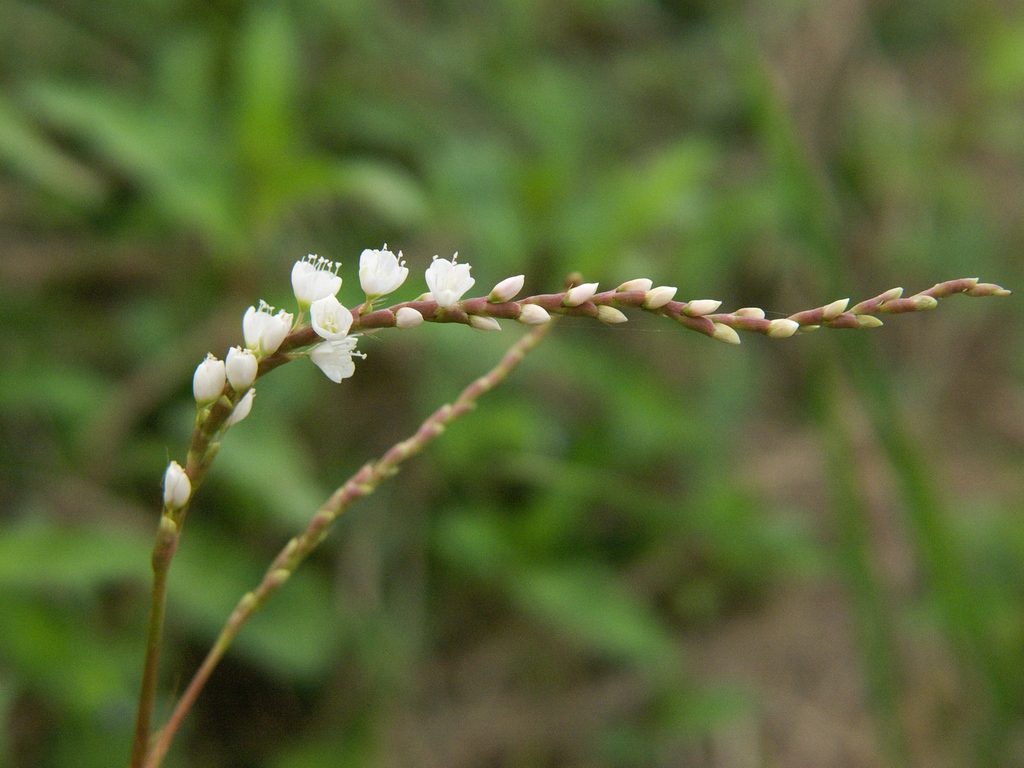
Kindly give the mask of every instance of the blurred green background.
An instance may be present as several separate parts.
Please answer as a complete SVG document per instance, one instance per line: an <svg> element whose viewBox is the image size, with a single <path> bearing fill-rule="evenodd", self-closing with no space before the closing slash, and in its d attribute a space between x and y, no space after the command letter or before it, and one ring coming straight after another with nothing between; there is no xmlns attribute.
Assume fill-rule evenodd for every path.
<svg viewBox="0 0 1024 768"><path fill-rule="evenodd" d="M414 298L431 255L460 251L484 293L501 278L525 272L528 293L555 291L573 269L608 287L637 276L680 287L680 298L714 298L781 316L844 296L863 299L900 284L913 293L941 280L974 276L1020 288L1024 239L1024 6L1000 1L418 0L2 1L0 5L0 317L0 766L126 765L147 613L148 559L167 459L183 460L194 415L190 375L204 354L239 342L241 313L259 298L290 308L289 266L308 252L344 262L342 302L358 302L357 254L385 243L404 252L414 274L395 299ZM1014 766L1024 764L1024 394L1019 298L944 301L935 312L895 317L872 333L827 332L731 347L646 316L614 328L566 319L500 390L347 517L317 555L243 634L194 709L165 765L186 768L669 766ZM237 599L330 491L493 364L521 330L513 324L497 335L449 325L368 337L356 376L337 387L306 362L284 367L262 382L252 416L231 432L190 515L172 577L159 713L166 714Z"/></svg>

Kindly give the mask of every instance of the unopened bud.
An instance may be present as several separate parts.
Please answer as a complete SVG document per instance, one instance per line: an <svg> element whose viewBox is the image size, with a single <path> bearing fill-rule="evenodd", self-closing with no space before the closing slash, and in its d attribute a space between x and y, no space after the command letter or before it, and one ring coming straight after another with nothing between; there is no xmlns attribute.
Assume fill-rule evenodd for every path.
<svg viewBox="0 0 1024 768"><path fill-rule="evenodd" d="M501 303L509 301L519 293L523 288L525 279L524 275L519 275L504 279L493 288L488 297L488 301L492 303Z"/></svg>
<svg viewBox="0 0 1024 768"><path fill-rule="evenodd" d="M900 298L902 296L904 288L900 287L896 287L882 293L879 297L882 303Z"/></svg>
<svg viewBox="0 0 1024 768"><path fill-rule="evenodd" d="M704 299L706 300L696 300L688 302L683 309L683 313L692 317L697 317L706 315L715 312L721 305L722 301Z"/></svg>
<svg viewBox="0 0 1024 768"><path fill-rule="evenodd" d="M578 306L593 297L597 291L599 284L595 283L586 283L576 286L568 291L563 301L563 305L567 307L573 307Z"/></svg>
<svg viewBox="0 0 1024 768"><path fill-rule="evenodd" d="M677 288L672 286L659 286L647 292L644 303L644 307L651 310L660 308L671 302L677 292Z"/></svg>
<svg viewBox="0 0 1024 768"><path fill-rule="evenodd" d="M830 320L834 319L846 311L849 304L849 298L837 300L823 307L823 319Z"/></svg>
<svg viewBox="0 0 1024 768"><path fill-rule="evenodd" d="M737 310L732 313L734 316L741 317L746 317L758 319L765 319L765 313L763 309L756 307L745 307Z"/></svg>
<svg viewBox="0 0 1024 768"><path fill-rule="evenodd" d="M469 323L471 326L480 330L489 331L501 331L500 325L497 320L491 317L475 315L469 315Z"/></svg>
<svg viewBox="0 0 1024 768"><path fill-rule="evenodd" d="M165 506L172 510L180 509L187 504L191 494L191 483L183 468L175 461L171 461L166 470L163 483L164 489L163 497Z"/></svg>
<svg viewBox="0 0 1024 768"><path fill-rule="evenodd" d="M517 319L520 322L529 325L540 325L550 321L550 315L544 308L534 304L522 304L520 314Z"/></svg>
<svg viewBox="0 0 1024 768"><path fill-rule="evenodd" d="M193 381L193 390L195 399L200 406L208 405L217 399L223 390L226 379L224 362L208 353L206 357L195 370Z"/></svg>
<svg viewBox="0 0 1024 768"><path fill-rule="evenodd" d="M913 302L915 310L929 310L935 308L938 303L934 297L927 295L917 295L910 298Z"/></svg>
<svg viewBox="0 0 1024 768"><path fill-rule="evenodd" d="M258 370L258 361L256 357L250 350L239 347L234 347L227 352L225 367L227 379L235 391L241 391L250 387L254 381Z"/></svg>
<svg viewBox="0 0 1024 768"><path fill-rule="evenodd" d="M613 324L627 322L628 318L625 314L616 308L604 305L600 305L597 309L598 311L597 316L599 320L605 323Z"/></svg>
<svg viewBox="0 0 1024 768"><path fill-rule="evenodd" d="M653 281L646 278L639 278L627 281L618 286L616 290L618 292L633 291L642 291L647 292L651 290L653 286Z"/></svg>
<svg viewBox="0 0 1024 768"><path fill-rule="evenodd" d="M857 323L859 328L875 328L883 326L883 321L873 315L857 315Z"/></svg>
<svg viewBox="0 0 1024 768"><path fill-rule="evenodd" d="M739 335L732 327L721 323L714 323L715 328L713 338L719 341L730 344L740 344L741 342Z"/></svg>
<svg viewBox="0 0 1024 768"><path fill-rule="evenodd" d="M765 334L771 338L787 338L792 336L799 330L800 326L797 322L787 318L771 320Z"/></svg>
<svg viewBox="0 0 1024 768"><path fill-rule="evenodd" d="M250 413L254 398L255 389L249 389L237 404L232 412L225 421L225 428L231 427L246 418Z"/></svg>
<svg viewBox="0 0 1024 768"><path fill-rule="evenodd" d="M424 320L423 315L418 311L411 307L400 307L396 313L396 324L399 329L408 329L420 325Z"/></svg>

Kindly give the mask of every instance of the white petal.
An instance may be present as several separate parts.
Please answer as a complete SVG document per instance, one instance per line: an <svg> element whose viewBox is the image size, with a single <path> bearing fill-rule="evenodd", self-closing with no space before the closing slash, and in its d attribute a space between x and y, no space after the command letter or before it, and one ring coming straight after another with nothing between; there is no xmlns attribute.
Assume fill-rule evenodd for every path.
<svg viewBox="0 0 1024 768"><path fill-rule="evenodd" d="M310 360L319 367L329 379L338 383L354 374L354 365L352 358L357 339L351 336L347 337L326 341L314 347L310 352Z"/></svg>

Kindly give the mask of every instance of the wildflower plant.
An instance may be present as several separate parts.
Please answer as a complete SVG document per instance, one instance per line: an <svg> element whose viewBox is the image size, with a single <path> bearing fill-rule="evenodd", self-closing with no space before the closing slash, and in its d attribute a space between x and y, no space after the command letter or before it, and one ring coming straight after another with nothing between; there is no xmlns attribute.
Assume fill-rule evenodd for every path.
<svg viewBox="0 0 1024 768"><path fill-rule="evenodd" d="M158 768L185 717L213 671L245 624L288 579L308 554L321 544L339 515L398 471L402 464L442 434L448 424L471 411L481 396L503 381L544 336L558 315L590 318L609 325L628 322L627 311L647 312L727 344L740 344L740 333L756 333L776 340L820 329L872 329L884 324L880 316L934 309L939 300L958 293L970 296L1006 296L1009 290L971 278L946 281L907 297L898 287L852 305L844 298L781 318L768 319L764 310L753 306L720 313L721 301L709 299L676 300L677 287L656 285L648 278L637 278L603 291L598 283L569 278L563 291L517 298L525 283L524 274L501 279L485 296L462 298L476 285L468 263L434 257L424 275L427 291L414 300L379 307L380 301L402 286L410 273L403 259L386 248L362 251L359 261L359 282L367 300L355 309L346 308L336 297L343 283L338 264L312 255L296 262L290 275L298 313L276 310L262 301L244 311L242 322L243 345L230 348L222 361L210 353L196 368L192 384L198 412L185 466L171 460L163 479L163 505L152 555L153 585L146 650L130 768ZM380 458L366 463L315 511L306 530L286 543L268 568L262 581L240 599L208 654L181 695L165 725L152 731L168 576L194 493L199 489L230 427L245 418L253 406L257 381L282 364L306 357L336 384L355 374L359 336L384 329L410 330L425 322L461 324L488 331L501 331L501 321L515 321L529 328L491 370L467 386L453 403L442 405L408 438L392 446Z"/></svg>

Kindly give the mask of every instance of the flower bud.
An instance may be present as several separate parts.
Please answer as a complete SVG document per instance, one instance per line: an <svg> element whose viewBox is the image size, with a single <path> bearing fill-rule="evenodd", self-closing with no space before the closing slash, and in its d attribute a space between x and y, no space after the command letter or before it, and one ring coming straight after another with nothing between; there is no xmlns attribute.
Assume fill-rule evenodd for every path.
<svg viewBox="0 0 1024 768"><path fill-rule="evenodd" d="M934 297L926 295L916 295L911 298L914 304L915 310L929 310L935 308L938 303Z"/></svg>
<svg viewBox="0 0 1024 768"><path fill-rule="evenodd" d="M501 331L500 325L497 320L491 317L475 315L469 315L469 323L471 326L480 330L491 331Z"/></svg>
<svg viewBox="0 0 1024 768"><path fill-rule="evenodd" d="M734 316L741 317L746 317L758 319L765 319L765 314L764 310L758 307L745 307L739 309L732 313Z"/></svg>
<svg viewBox="0 0 1024 768"><path fill-rule="evenodd" d="M697 317L706 315L715 312L721 305L721 301L705 299L706 300L694 300L687 303L683 309L683 313L692 317Z"/></svg>
<svg viewBox="0 0 1024 768"><path fill-rule="evenodd" d="M523 304L519 315L517 319L521 323L529 325L540 325L549 322L551 318L549 313L541 306L534 304Z"/></svg>
<svg viewBox="0 0 1024 768"><path fill-rule="evenodd" d="M714 323L715 328L713 338L724 343L735 344L740 345L741 341L737 332L731 327L722 323Z"/></svg>
<svg viewBox="0 0 1024 768"><path fill-rule="evenodd" d="M826 320L830 320L834 319L846 311L849 304L849 298L837 300L823 307L823 318Z"/></svg>
<svg viewBox="0 0 1024 768"><path fill-rule="evenodd" d="M193 379L193 392L197 405L204 406L214 402L220 395L225 385L225 364L210 353L205 358L196 368Z"/></svg>
<svg viewBox="0 0 1024 768"><path fill-rule="evenodd" d="M187 504L191 494L191 483L183 468L175 461L171 461L166 470L163 484L164 490L163 495L165 507L171 510L178 510Z"/></svg>
<svg viewBox="0 0 1024 768"><path fill-rule="evenodd" d="M627 281L618 286L616 292L635 291L639 291L650 292L653 286L653 281L646 278L640 278Z"/></svg>
<svg viewBox="0 0 1024 768"><path fill-rule="evenodd" d="M880 327L884 324L882 320L872 315L857 315L857 323L859 328L875 328Z"/></svg>
<svg viewBox="0 0 1024 768"><path fill-rule="evenodd" d="M225 421L225 428L231 427L246 418L250 412L254 399L255 389L250 388L237 404L232 412Z"/></svg>
<svg viewBox="0 0 1024 768"><path fill-rule="evenodd" d="M254 382L258 369L258 360L250 350L235 346L229 350L226 359L225 366L227 379L235 391L241 391L250 387Z"/></svg>
<svg viewBox="0 0 1024 768"><path fill-rule="evenodd" d="M525 275L519 275L504 279L493 288L488 297L488 301L492 303L501 303L509 301L517 295L523 288L525 279Z"/></svg>
<svg viewBox="0 0 1024 768"><path fill-rule="evenodd" d="M800 326L797 322L787 318L771 320L765 334L771 338L787 338L792 336L799 330Z"/></svg>
<svg viewBox="0 0 1024 768"><path fill-rule="evenodd" d="M417 326L424 321L423 315L415 309L411 307L400 307L395 314L396 320L396 326L400 329L409 329Z"/></svg>
<svg viewBox="0 0 1024 768"><path fill-rule="evenodd" d="M585 283L574 287L567 292L562 302L565 307L575 307L587 301L594 296L600 283Z"/></svg>
<svg viewBox="0 0 1024 768"><path fill-rule="evenodd" d="M600 305L597 309L597 316L599 320L605 323L612 324L627 322L629 318L622 312L616 308L605 305Z"/></svg>
<svg viewBox="0 0 1024 768"><path fill-rule="evenodd" d="M644 303L644 307L648 309L658 309L669 303L674 297L677 291L677 287L667 286L660 286L648 291Z"/></svg>

